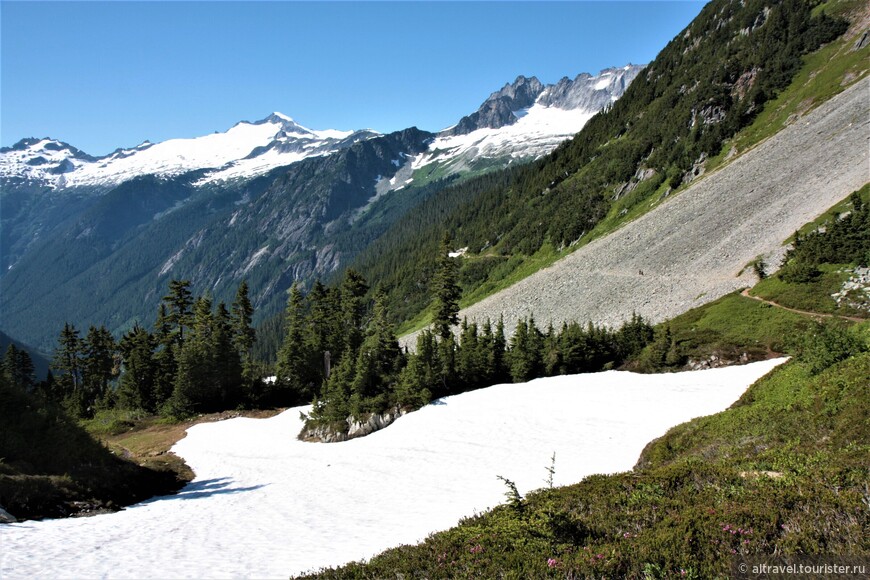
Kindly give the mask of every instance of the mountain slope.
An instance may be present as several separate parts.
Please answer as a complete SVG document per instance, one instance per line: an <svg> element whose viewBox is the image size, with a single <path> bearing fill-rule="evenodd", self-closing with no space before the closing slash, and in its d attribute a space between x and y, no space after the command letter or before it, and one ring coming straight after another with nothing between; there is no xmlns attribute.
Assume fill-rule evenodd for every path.
<svg viewBox="0 0 870 580"><path fill-rule="evenodd" d="M474 171L494 168L551 150L589 118L592 109L615 101L640 68L629 66L544 86L535 79L521 78L490 96L481 111L498 102L507 117L485 120L479 112L459 122L470 131L447 139L472 139L465 145L442 150L443 140L413 128L386 136L370 132L311 131L278 112L256 122L241 122L225 132L192 139L176 139L119 151L101 158L92 157L64 143L49 139L26 139L0 152L0 202L3 206L0 251L0 302L5 328L44 349L51 349L58 330L66 320L81 326L104 323L117 334L137 321L149 322L170 278L191 279L196 291L208 291L218 300L229 300L240 280L247 279L260 317L280 309L292 282L310 283L316 278L328 278L417 204L437 194L446 185ZM439 166L439 175L424 174L421 165Z"/></svg>
<svg viewBox="0 0 870 580"><path fill-rule="evenodd" d="M870 133L870 105L866 97L870 80L864 80L803 117L761 145L608 236L596 240L544 269L460 312L471 319L505 318L506 331L511 332L518 319L533 315L539 323L585 320L616 326L636 312L656 323L754 282L755 276L748 264L761 254L767 263L778 264L784 252L781 241L868 181L868 137Z"/></svg>
<svg viewBox="0 0 870 580"><path fill-rule="evenodd" d="M466 294L476 301L570 252L605 232L645 212L654 201L683 189L705 172L708 161L726 155L731 139L765 111L765 105L786 88L802 66L803 57L845 32L848 24L798 0L771 1L761 0L738 1L718 0L706 5L697 18L649 64L614 105L591 119L579 134L536 162L450 188L421 206L360 255L356 265L371 281L394 288L390 305L399 320L413 318L422 323L429 300L428 283L443 231L452 234L456 248L466 248L460 279ZM839 76L831 81L848 84L866 73L865 47L854 51L850 43L836 58L855 64L846 76Z"/></svg>
<svg viewBox="0 0 870 580"><path fill-rule="evenodd" d="M201 183L207 171L197 171L174 177L143 176L125 182L99 197L73 221L30 249L28 256L1 277L0 307L5 329L49 351L64 320L81 325L106 324L113 332L123 332L136 321L150 322L171 278L190 279L196 291L209 291L215 299L230 302L241 279L249 279L251 298L262 313L280 308L293 281L324 277L359 251L361 245L381 233L421 192L403 192L409 199L381 199L379 186L390 181L405 161L422 151L433 135L413 128L397 133L361 140L331 155L315 156L243 182Z"/></svg>

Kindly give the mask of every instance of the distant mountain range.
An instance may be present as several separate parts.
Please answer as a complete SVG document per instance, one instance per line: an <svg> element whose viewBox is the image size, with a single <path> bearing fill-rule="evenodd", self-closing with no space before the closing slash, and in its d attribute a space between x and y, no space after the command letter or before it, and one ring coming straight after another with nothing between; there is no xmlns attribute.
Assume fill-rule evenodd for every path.
<svg viewBox="0 0 870 580"><path fill-rule="evenodd" d="M151 318L170 278L191 279L197 291L209 290L217 300L230 298L241 279L248 279L256 305L265 312L279 309L293 280L309 283L337 271L408 210L450 182L545 155L581 129L595 113L617 100L643 67L630 65L545 85L536 78L520 76L489 96L477 110L446 130L434 134L413 128L386 135L368 129L355 131L311 130L278 112L254 122L242 121L223 133L140 145L98 158L53 138L28 138L0 150L0 290L0 329L43 349L50 349L65 320L78 325L105 324L116 333Z"/></svg>
<svg viewBox="0 0 870 580"><path fill-rule="evenodd" d="M176 176L192 171L207 170L196 185L257 177L277 167L286 166L311 157L326 156L382 134L370 129L348 131L307 129L286 115L276 112L256 122L241 121L225 132L187 139L173 139L158 143L144 142L133 148L120 148L103 157L94 157L67 143L47 137L22 139L13 146L0 149L0 179L5 187L27 185L45 187L57 190L83 188L107 188L142 175ZM476 158L510 156L515 159L534 157L548 152L561 141L579 131L590 117L617 99L643 67L635 65L603 70L596 76L584 73L571 80L566 77L553 85L544 85L537 78L521 76L490 96L477 111L461 119L456 125L437 134L428 151L410 162L417 167L462 156L471 163Z"/></svg>

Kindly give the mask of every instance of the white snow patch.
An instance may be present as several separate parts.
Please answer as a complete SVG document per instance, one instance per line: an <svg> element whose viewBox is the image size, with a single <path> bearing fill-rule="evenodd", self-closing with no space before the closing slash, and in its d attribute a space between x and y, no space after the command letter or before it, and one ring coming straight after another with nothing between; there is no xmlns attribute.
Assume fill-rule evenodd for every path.
<svg viewBox="0 0 870 580"><path fill-rule="evenodd" d="M165 262L158 274L158 278L163 276L170 271L175 264L182 257L185 248L182 248Z"/></svg>
<svg viewBox="0 0 870 580"><path fill-rule="evenodd" d="M460 249L455 251L448 252L448 256L452 258L463 256L467 251L469 247L464 247Z"/></svg>
<svg viewBox="0 0 870 580"><path fill-rule="evenodd" d="M197 478L179 493L139 504L117 513L92 517L27 522L0 526L0 577L5 579L42 577L111 578L243 577L282 578L315 568L367 558L389 547L421 541L431 532L455 525L460 518L503 502L505 487L495 476L513 479L521 493L543 486L551 455L556 452L555 484L575 483L589 474L629 471L646 443L680 422L726 409L753 382L783 362L784 358L741 366L676 374L640 375L616 371L541 379L525 384L500 385L447 398L404 417L380 432L344 443L324 444L302 443L295 438L301 427L298 407L269 419L238 419L195 425L173 449L194 469Z"/></svg>
<svg viewBox="0 0 870 580"><path fill-rule="evenodd" d="M242 213L242 210L236 210L238 211L234 212L229 222L228 223L228 227L230 227L234 226L238 218Z"/></svg>
<svg viewBox="0 0 870 580"><path fill-rule="evenodd" d="M517 122L497 129L484 128L462 135L437 137L430 145L428 151L415 158L413 162L414 170L433 162L447 162L464 155L472 155L476 157L493 157L509 156L517 158L532 158L549 152L561 142L579 132L595 113L580 109L569 110L537 104L519 113Z"/></svg>
<svg viewBox="0 0 870 580"><path fill-rule="evenodd" d="M266 253L269 247L270 246L266 245L255 252L249 259L247 264L243 270L243 274L247 274L254 266L256 266Z"/></svg>
<svg viewBox="0 0 870 580"><path fill-rule="evenodd" d="M344 139L348 137L353 134L353 131L327 130L320 130L318 131L310 131L313 133L320 139L334 139L339 140Z"/></svg>
<svg viewBox="0 0 870 580"><path fill-rule="evenodd" d="M594 85L594 90L603 90L607 88L610 84L612 79L610 78L611 74L605 73L598 82Z"/></svg>

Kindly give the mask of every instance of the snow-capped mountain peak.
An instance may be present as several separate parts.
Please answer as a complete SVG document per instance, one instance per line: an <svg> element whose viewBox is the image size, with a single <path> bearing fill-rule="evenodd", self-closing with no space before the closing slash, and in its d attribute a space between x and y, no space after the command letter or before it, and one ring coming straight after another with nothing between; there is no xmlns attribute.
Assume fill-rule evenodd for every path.
<svg viewBox="0 0 870 580"><path fill-rule="evenodd" d="M57 189L76 187L103 187L112 186L140 175L151 174L170 176L195 170L212 169L200 182L204 183L254 176L283 165L287 165L308 157L328 154L349 145L358 140L376 136L372 131L311 130L297 123L289 116L275 112L257 122L241 121L226 131L193 138L180 138L154 143L147 140L132 148L120 148L103 157L92 157L65 143L52 139L23 139L12 147L0 149L0 179L12 182L30 182Z"/></svg>
<svg viewBox="0 0 870 580"><path fill-rule="evenodd" d="M476 164L492 166L491 160L498 158L510 160L537 158L553 150L557 145L580 131L589 119L609 104L618 99L644 66L629 65L623 67L603 69L597 76L582 72L573 79L565 77L554 84L544 85L535 77L518 76L514 82L491 94L474 113L463 118L455 125L440 132L427 152L418 156L413 163L414 170L437 164L445 167L440 173L474 170Z"/></svg>

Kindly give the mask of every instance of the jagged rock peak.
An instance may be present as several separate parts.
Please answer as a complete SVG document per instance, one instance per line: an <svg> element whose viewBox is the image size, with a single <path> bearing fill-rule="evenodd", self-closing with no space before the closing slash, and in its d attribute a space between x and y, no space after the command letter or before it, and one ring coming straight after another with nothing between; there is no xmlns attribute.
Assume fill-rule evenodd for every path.
<svg viewBox="0 0 870 580"><path fill-rule="evenodd" d="M511 124L516 120L514 112L531 106L544 89L543 84L535 77L528 78L520 74L513 83L508 83L500 90L492 93L484 102L476 112L464 117L454 126L440 133L446 136L466 134L481 128L498 128Z"/></svg>
<svg viewBox="0 0 870 580"><path fill-rule="evenodd" d="M491 94L476 112L461 119L456 125L441 132L442 137L467 134L478 129L489 128L495 129L515 123L521 116L518 112L536 105L595 113L611 102L619 98L644 66L630 65L605 69L595 76L583 72L572 80L564 76L556 85L544 85L535 77L518 76L514 82L506 84L503 88Z"/></svg>
<svg viewBox="0 0 870 580"><path fill-rule="evenodd" d="M585 73L579 75L572 80L565 76L554 85L549 85L541 95L537 102L545 106L552 106L568 110L581 109L591 112L596 112L611 102L617 100L645 66L630 64L623 67L605 69L595 76Z"/></svg>
<svg viewBox="0 0 870 580"><path fill-rule="evenodd" d="M520 74L513 83L508 83L500 90L491 94L487 101L496 100L506 98L512 101L513 105L523 108L530 106L544 89L544 85L534 76L528 78Z"/></svg>

